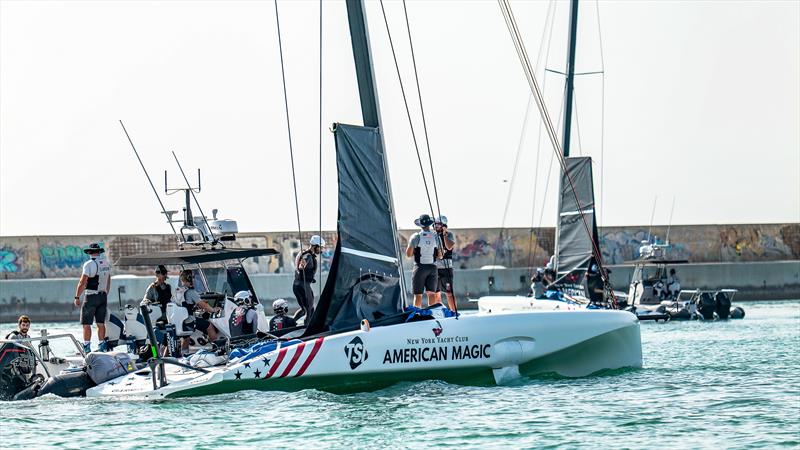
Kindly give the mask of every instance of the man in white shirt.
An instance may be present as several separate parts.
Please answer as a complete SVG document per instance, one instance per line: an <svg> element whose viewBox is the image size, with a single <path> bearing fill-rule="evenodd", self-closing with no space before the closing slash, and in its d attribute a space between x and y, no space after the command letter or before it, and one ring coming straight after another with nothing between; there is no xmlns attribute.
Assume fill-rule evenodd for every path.
<svg viewBox="0 0 800 450"><path fill-rule="evenodd" d="M80 316L80 322L83 328L83 344L85 352L90 352L91 326L94 322L97 326L97 335L99 342L99 351L107 351L107 344L105 337L105 322L107 314L107 295L111 286L111 267L103 255L105 251L99 243L93 243L83 250L92 258L83 265L81 277L77 286L73 305L81 307ZM80 297L85 294L82 304Z"/></svg>
<svg viewBox="0 0 800 450"><path fill-rule="evenodd" d="M414 265L412 273L412 286L414 297L414 307L422 308L422 294L427 293L429 307L439 303L438 293L438 273L435 261L441 258L441 242L437 234L432 231L430 227L434 224L434 220L427 214L422 214L414 223L422 229L410 237L406 253L407 257L414 257Z"/></svg>

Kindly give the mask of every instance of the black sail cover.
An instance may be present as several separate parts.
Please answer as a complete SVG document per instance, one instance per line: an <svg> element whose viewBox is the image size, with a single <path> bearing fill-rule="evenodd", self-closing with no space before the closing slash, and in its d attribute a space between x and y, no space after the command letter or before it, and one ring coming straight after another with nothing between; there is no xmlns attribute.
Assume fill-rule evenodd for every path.
<svg viewBox="0 0 800 450"><path fill-rule="evenodd" d="M557 284L564 293L588 296L584 280L584 276L590 265L594 263L593 252L593 245L598 245L598 234L596 220L591 157L567 157L566 162L567 171L563 173L560 185L560 206L556 236L556 255ZM591 235L587 235L586 226L583 221L584 216ZM574 185L575 193L571 192ZM576 196L579 203L576 205Z"/></svg>
<svg viewBox="0 0 800 450"><path fill-rule="evenodd" d="M338 183L338 238L328 278L306 330L305 335L357 327L362 319L375 320L385 316L401 312L403 307L401 295L396 235L392 219L392 208L380 132L377 128L340 124L334 124L334 130L337 159Z"/></svg>

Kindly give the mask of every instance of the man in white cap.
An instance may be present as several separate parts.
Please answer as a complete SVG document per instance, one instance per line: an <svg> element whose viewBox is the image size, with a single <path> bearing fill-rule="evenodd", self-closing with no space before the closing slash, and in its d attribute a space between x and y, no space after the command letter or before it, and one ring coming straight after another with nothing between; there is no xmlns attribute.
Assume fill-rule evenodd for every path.
<svg viewBox="0 0 800 450"><path fill-rule="evenodd" d="M438 271L435 263L441 256L440 250L441 244L439 237L430 228L435 222L428 214L422 214L414 223L423 229L413 234L409 240L406 255L414 258L414 265L412 273L412 286L414 297L414 307L422 308L422 294L427 293L429 307L440 303L438 296Z"/></svg>
<svg viewBox="0 0 800 450"><path fill-rule="evenodd" d="M325 246L325 241L318 235L313 235L309 242L309 247L298 255L295 261L295 277L293 285L293 292L301 309L296 312L293 317L295 322L305 315L307 322L313 314L314 306L314 295L310 284L316 282L315 277L318 264L317 257L321 252L321 248Z"/></svg>
<svg viewBox="0 0 800 450"><path fill-rule="evenodd" d="M107 314L107 295L111 286L111 268L107 261L102 255L105 251L99 243L93 243L83 250L91 258L82 266L82 274L76 289L73 305L81 307L80 314L80 322L83 328L83 344L85 352L90 352L91 330L91 324L96 323L100 351L107 351L107 344L105 337L105 322ZM80 297L85 294L82 304Z"/></svg>

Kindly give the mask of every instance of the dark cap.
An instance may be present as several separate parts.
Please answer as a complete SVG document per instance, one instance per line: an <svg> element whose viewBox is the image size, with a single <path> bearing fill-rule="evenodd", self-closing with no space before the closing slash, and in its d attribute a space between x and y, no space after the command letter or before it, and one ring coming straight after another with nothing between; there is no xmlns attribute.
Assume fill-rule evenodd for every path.
<svg viewBox="0 0 800 450"><path fill-rule="evenodd" d="M98 243L92 243L83 249L84 253L90 254L97 253L104 253L105 249L101 247L102 246Z"/></svg>
<svg viewBox="0 0 800 450"><path fill-rule="evenodd" d="M155 274L162 274L166 276L168 273L167 268L163 265L159 265L155 270Z"/></svg>
<svg viewBox="0 0 800 450"><path fill-rule="evenodd" d="M427 227L433 224L434 220L427 214L422 214L419 218L415 220L414 224L420 227Z"/></svg>

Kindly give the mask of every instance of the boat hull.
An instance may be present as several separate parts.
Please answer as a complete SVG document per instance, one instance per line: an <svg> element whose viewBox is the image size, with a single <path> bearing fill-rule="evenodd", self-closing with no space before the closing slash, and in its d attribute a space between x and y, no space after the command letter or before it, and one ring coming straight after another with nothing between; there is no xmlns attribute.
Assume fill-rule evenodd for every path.
<svg viewBox="0 0 800 450"><path fill-rule="evenodd" d="M217 394L251 389L291 391L311 388L335 392L347 392L375 390L403 381L439 380L464 385L502 384L521 377L546 373L569 377L579 377L605 370L642 366L642 355L638 321L634 315L619 311L551 311L536 312L484 314L423 321L374 328L369 331L356 331L318 338L278 349L248 360L233 361L206 374L174 369L167 374L168 385L155 390L147 370L125 376L88 390L87 396L133 396L147 399Z"/></svg>

